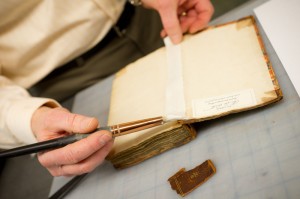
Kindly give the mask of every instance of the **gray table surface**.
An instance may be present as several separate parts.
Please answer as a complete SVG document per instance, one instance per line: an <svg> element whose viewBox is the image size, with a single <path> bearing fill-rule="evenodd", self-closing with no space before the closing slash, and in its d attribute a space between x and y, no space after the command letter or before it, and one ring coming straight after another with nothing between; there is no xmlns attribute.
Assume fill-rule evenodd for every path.
<svg viewBox="0 0 300 199"><path fill-rule="evenodd" d="M200 164L207 159L211 159L215 164L218 172L212 178L184 198L300 198L300 121L300 100L289 78L262 29L259 24L261 34L284 96L283 100L273 105L242 113L235 114L211 121L199 123L195 125L198 133L197 138L193 141L181 147L170 150L133 167L121 170L115 170L110 163L106 162L91 173L87 177L75 190L68 194L66 198L144 198L181 198L171 188L167 179L181 168L191 169ZM76 97L74 102L73 111L79 113L97 117L103 125L107 123L106 117L109 109L109 99L111 88L112 76L105 80L79 93ZM254 15L253 9L267 0L256 0L248 3L214 20L210 24L218 24L238 19L245 16ZM70 179L59 177L54 179L51 190L50 195Z"/></svg>

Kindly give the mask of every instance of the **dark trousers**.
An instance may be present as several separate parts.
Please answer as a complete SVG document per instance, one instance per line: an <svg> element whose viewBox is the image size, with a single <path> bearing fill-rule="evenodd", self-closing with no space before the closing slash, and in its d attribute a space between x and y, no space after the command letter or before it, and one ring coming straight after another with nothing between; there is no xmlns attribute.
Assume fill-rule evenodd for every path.
<svg viewBox="0 0 300 199"><path fill-rule="evenodd" d="M127 4L125 9L117 24L98 45L77 58L55 70L31 88L28 91L34 96L43 97L47 97L62 101L72 96L81 90L116 72L128 64L162 46L163 42L159 35L162 28L161 22L159 16L155 11L146 9L142 7L134 7L128 4Z"/></svg>

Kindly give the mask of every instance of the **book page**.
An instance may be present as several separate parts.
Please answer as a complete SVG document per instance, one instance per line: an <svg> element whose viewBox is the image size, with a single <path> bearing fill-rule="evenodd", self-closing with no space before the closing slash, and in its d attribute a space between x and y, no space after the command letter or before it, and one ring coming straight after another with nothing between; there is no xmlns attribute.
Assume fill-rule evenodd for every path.
<svg viewBox="0 0 300 199"><path fill-rule="evenodd" d="M108 123L111 125L129 122L137 120L145 119L154 117L163 116L165 111L166 73L166 53L164 47L156 51L129 65L117 73L113 83L111 100L111 104ZM119 137L118 136L115 140L113 153L117 153L130 147L136 145L145 140L167 130L171 130L175 128L182 126L174 122L149 129Z"/></svg>
<svg viewBox="0 0 300 199"><path fill-rule="evenodd" d="M241 110L246 108L258 106L277 98L276 94L266 61L253 24L250 18L234 23L227 24L219 27L206 30L199 34L186 38L181 47L182 51L184 87L186 102L186 110L189 118L195 118L210 117L232 111Z"/></svg>
<svg viewBox="0 0 300 199"><path fill-rule="evenodd" d="M109 116L109 125L123 123L143 119L162 116L164 112L165 93L166 83L166 68L165 49L162 48L144 57L129 65L117 73L113 82L110 111Z"/></svg>

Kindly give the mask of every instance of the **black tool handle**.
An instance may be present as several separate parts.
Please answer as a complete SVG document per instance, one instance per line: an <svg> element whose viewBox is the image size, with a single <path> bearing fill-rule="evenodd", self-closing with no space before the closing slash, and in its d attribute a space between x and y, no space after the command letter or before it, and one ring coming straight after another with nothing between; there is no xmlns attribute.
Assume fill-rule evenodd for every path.
<svg viewBox="0 0 300 199"><path fill-rule="evenodd" d="M1 151L0 154L0 158L9 158L28 154L40 152L46 150L58 148L62 147L85 138L91 134L98 131L102 130L106 130L110 131L110 127L102 127L98 128L94 131L92 133L80 134L79 133L68 136L63 137L49 140L32 144L19 147L7 150Z"/></svg>
<svg viewBox="0 0 300 199"><path fill-rule="evenodd" d="M65 146L71 143L75 142L84 138L88 136L88 134L74 134L72 135L63 137L45 141L32 144L15 148L7 150L0 152L0 158L8 158L23 155L28 154L35 153L46 150L51 149L53 149Z"/></svg>

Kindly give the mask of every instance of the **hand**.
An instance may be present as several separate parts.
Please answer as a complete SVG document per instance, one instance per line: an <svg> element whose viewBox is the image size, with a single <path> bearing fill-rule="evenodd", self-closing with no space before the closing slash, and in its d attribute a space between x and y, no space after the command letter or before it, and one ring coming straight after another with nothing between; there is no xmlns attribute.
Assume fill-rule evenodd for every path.
<svg viewBox="0 0 300 199"><path fill-rule="evenodd" d="M174 44L181 42L183 33L194 33L206 27L211 18L214 11L213 5L211 4L210 0L142 0L144 6L150 8L157 10L160 15L164 29L162 30L161 35L162 37L169 36Z"/></svg>
<svg viewBox="0 0 300 199"><path fill-rule="evenodd" d="M86 138L61 148L39 153L38 158L39 162L54 176L72 176L90 172L100 164L102 163L110 150L112 148L113 142L111 133L107 131L99 131ZM42 107L35 111L31 121L31 127L39 142L60 137L75 133L88 133L96 129L98 125L97 119L71 113L67 110L63 108L56 108Z"/></svg>

